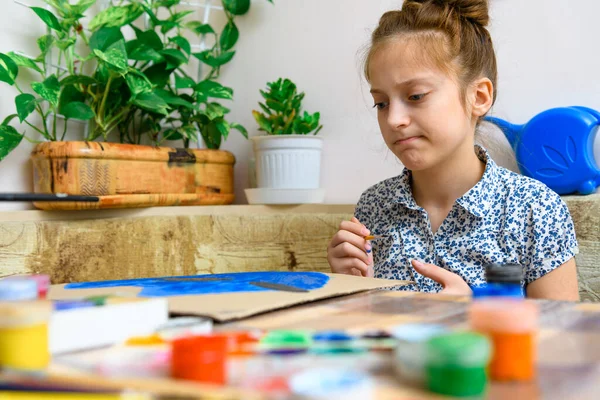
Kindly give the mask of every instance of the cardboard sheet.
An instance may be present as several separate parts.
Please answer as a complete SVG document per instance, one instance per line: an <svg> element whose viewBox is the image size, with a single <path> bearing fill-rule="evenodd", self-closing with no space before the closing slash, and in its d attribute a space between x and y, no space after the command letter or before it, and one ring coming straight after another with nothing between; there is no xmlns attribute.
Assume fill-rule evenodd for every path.
<svg viewBox="0 0 600 400"><path fill-rule="evenodd" d="M167 297L170 313L209 317L220 322L234 320L313 301L375 289L406 285L408 282L312 272L248 272L243 273L171 277L69 284L52 286L49 293L50 299L70 299L101 295L137 296L142 297Z"/></svg>

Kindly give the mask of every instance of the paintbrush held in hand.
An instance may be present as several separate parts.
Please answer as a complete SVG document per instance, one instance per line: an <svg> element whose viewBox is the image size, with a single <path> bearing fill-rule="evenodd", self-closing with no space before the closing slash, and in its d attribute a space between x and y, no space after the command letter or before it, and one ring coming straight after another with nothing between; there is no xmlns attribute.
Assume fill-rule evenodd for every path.
<svg viewBox="0 0 600 400"><path fill-rule="evenodd" d="M368 241L371 240L375 240L385 238L388 236L380 235L369 235L364 237L364 239Z"/></svg>

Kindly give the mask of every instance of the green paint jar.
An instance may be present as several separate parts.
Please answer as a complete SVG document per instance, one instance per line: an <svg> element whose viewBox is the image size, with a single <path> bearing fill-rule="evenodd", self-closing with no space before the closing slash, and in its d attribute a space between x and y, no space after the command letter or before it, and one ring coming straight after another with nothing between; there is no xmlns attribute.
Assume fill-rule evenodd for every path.
<svg viewBox="0 0 600 400"><path fill-rule="evenodd" d="M277 355L293 355L307 352L312 343L311 336L308 332L304 331L282 330L274 330L266 334L260 341L260 349L268 354Z"/></svg>
<svg viewBox="0 0 600 400"><path fill-rule="evenodd" d="M490 360L491 352L491 345L487 337L476 333L462 332L456 332L434 337L427 342L426 349L426 379L429 390L435 393L458 397L470 397L483 395L486 389L487 383L486 368Z"/></svg>

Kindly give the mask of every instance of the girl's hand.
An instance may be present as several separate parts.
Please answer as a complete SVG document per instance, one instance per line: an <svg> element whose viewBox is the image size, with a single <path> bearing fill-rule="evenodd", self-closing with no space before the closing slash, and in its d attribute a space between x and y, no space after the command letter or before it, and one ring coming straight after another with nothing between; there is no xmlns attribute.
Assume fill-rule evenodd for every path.
<svg viewBox="0 0 600 400"><path fill-rule="evenodd" d="M340 225L340 230L335 234L330 243L327 250L327 259L330 265L332 272L337 273L369 277L373 277L373 262L372 247L370 242L363 238L371 232L354 217L349 221L343 221Z"/></svg>
<svg viewBox="0 0 600 400"><path fill-rule="evenodd" d="M418 273L439 283L443 286L443 290L439 293L449 295L472 295L472 290L464 280L458 275L437 266L430 264L426 264L416 260L412 260L412 265Z"/></svg>

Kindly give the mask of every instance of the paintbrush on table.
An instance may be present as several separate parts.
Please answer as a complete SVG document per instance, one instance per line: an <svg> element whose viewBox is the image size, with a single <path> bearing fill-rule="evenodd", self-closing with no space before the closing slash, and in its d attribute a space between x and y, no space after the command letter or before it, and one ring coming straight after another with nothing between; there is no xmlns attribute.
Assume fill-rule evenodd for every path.
<svg viewBox="0 0 600 400"><path fill-rule="evenodd" d="M60 193L52 194L28 193L0 193L0 202L4 201L9 202L30 202L28 201L37 202L98 202L100 199L96 196L72 195L64 194Z"/></svg>

